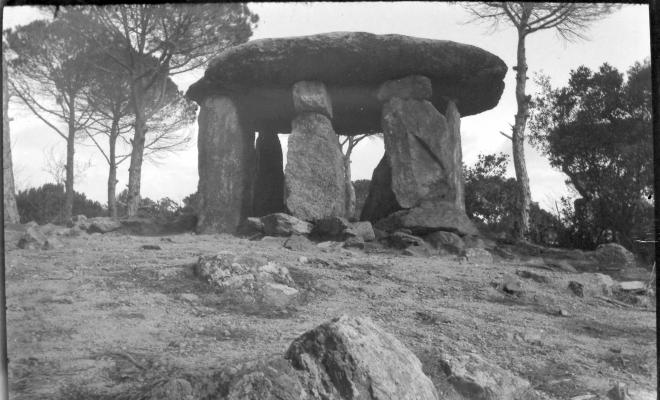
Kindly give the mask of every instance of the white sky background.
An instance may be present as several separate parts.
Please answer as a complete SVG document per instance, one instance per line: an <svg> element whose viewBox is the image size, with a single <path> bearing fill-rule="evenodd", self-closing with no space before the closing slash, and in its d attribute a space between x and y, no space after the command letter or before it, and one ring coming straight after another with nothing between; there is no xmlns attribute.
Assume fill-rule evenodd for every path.
<svg viewBox="0 0 660 400"><path fill-rule="evenodd" d="M515 93L515 74L510 68L516 64L516 33L513 27L501 24L497 31L492 31L489 25L469 22L473 18L458 3L420 2L380 2L376 3L252 3L249 8L261 17L252 39L295 36L337 31L362 31L380 34L395 33L434 39L450 40L480 47L502 58L509 68L505 79L506 87L498 106L481 114L461 119L463 159L467 166L475 162L478 155L499 152L511 154L511 142L497 132L502 131L509 133L516 112ZM624 5L619 11L593 24L587 34L589 40L565 43L552 31L539 31L527 37L527 54L530 76L527 92L534 95L536 88L533 82L534 73L541 72L550 76L553 87L567 84L570 71L582 65L596 70L604 61L624 72L635 62L650 57L649 11L647 5ZM53 180L45 170L45 153L55 146L56 152L64 158L65 142L43 123L15 104L11 104L9 112L11 119L10 128L17 189L37 186ZM147 162L142 168L142 196L156 200L166 196L178 201L197 190L197 167L196 126L192 126L195 137L188 149L161 159L157 164ZM554 208L554 200L569 193L563 174L551 168L546 159L530 146L526 146L526 157L533 201L548 209ZM107 198L107 164L95 147L80 145L76 151L76 159L82 162L91 161L92 165L76 183L76 191L83 192L90 198L105 203ZM383 142L377 139L360 142L352 158L352 179L369 179L383 152ZM27 23L42 15L34 6L4 7L3 29ZM203 70L173 77L182 90L202 76ZM128 160L118 170L118 191L125 189L128 178ZM281 135L283 149L286 153L286 135ZM507 174L514 176L512 160Z"/></svg>

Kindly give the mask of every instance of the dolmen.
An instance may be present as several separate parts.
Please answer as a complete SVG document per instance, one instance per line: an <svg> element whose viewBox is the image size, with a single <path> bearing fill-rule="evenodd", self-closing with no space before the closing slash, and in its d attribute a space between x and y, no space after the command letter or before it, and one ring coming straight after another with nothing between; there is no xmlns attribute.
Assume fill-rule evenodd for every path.
<svg viewBox="0 0 660 400"><path fill-rule="evenodd" d="M424 39L400 35L378 35L360 32L336 32L309 36L255 40L225 50L211 61L203 77L189 88L187 96L200 104L198 145L199 155L199 214L197 230L201 233L234 232L246 218L284 211L302 220L313 222L330 217L345 216L344 168L338 135L383 134L385 154L373 173L369 193L360 218L386 231L404 228L416 234L448 230L462 236L477 234L476 229L465 214L460 127L460 118L494 108L502 94L507 67L499 57L474 46L448 41ZM285 169L278 134L290 133Z"/></svg>

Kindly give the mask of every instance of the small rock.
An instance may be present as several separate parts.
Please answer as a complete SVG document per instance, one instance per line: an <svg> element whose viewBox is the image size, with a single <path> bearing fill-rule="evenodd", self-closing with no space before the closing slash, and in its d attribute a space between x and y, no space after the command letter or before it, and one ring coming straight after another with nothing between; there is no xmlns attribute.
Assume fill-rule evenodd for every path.
<svg viewBox="0 0 660 400"><path fill-rule="evenodd" d="M425 245L420 246L412 245L403 250L402 254L406 256L423 257L430 257L432 254L428 247Z"/></svg>
<svg viewBox="0 0 660 400"><path fill-rule="evenodd" d="M308 262L308 258L304 256L300 256L298 259L298 262L302 264L306 264Z"/></svg>
<svg viewBox="0 0 660 400"><path fill-rule="evenodd" d="M346 229L344 233L348 237L354 236L362 238L364 242L374 241L377 238L372 225L370 221L359 221L350 223L350 227Z"/></svg>
<svg viewBox="0 0 660 400"><path fill-rule="evenodd" d="M550 259L544 258L543 261L546 265L552 268L555 268L565 272L576 273L578 272L568 261L559 259Z"/></svg>
<svg viewBox="0 0 660 400"><path fill-rule="evenodd" d="M308 239L304 236L300 235L293 235L283 243L283 247L293 251L306 251L314 247L313 243Z"/></svg>
<svg viewBox="0 0 660 400"><path fill-rule="evenodd" d="M465 248L465 254L466 258L472 263L485 264L493 264L493 257L491 253L487 250L480 248Z"/></svg>
<svg viewBox="0 0 660 400"><path fill-rule="evenodd" d="M432 245L435 249L444 249L454 254L457 254L466 248L465 244L462 238L454 233L442 231L437 231L429 234L424 237L424 240Z"/></svg>
<svg viewBox="0 0 660 400"><path fill-rule="evenodd" d="M261 220L260 218L252 217L248 217L244 223L244 228L246 232L244 233L248 234L263 233L264 231L264 224Z"/></svg>
<svg viewBox="0 0 660 400"><path fill-rule="evenodd" d="M91 234L96 233L106 233L114 231L119 229L123 226L118 220L108 217L96 217L89 220L89 226L86 231Z"/></svg>
<svg viewBox="0 0 660 400"><path fill-rule="evenodd" d="M516 275L520 276L521 278L534 280L535 282L542 283L550 283L550 279L546 276L532 272L523 270L518 270L517 272L516 270Z"/></svg>
<svg viewBox="0 0 660 400"><path fill-rule="evenodd" d="M323 241L325 242L321 242L316 245L319 248L323 249L327 249L338 246L338 242L330 241Z"/></svg>
<svg viewBox="0 0 660 400"><path fill-rule="evenodd" d="M312 229L312 224L287 214L283 213L274 213L261 217L261 221L263 224L263 230L264 234L272 236L308 235Z"/></svg>
<svg viewBox="0 0 660 400"><path fill-rule="evenodd" d="M328 240L341 241L347 238L345 231L350 228L350 224L347 219L336 216L323 218L315 222L314 226L311 233L312 237L318 240Z"/></svg>
<svg viewBox="0 0 660 400"><path fill-rule="evenodd" d="M266 282L260 289L260 293L264 302L265 303L280 308L286 307L294 301L298 295L299 291L296 289L286 285L272 282Z"/></svg>
<svg viewBox="0 0 660 400"><path fill-rule="evenodd" d="M186 400L194 398L192 385L187 380L179 378L172 378L163 384L157 385L152 389L147 398L149 400Z"/></svg>
<svg viewBox="0 0 660 400"><path fill-rule="evenodd" d="M179 297L184 300L191 302L197 302L201 299L196 295L191 293L182 293L184 294L180 294Z"/></svg>
<svg viewBox="0 0 660 400"><path fill-rule="evenodd" d="M389 235L388 240L390 246L396 248L401 249L405 249L410 246L424 247L426 244L423 239L408 233L401 230L399 230Z"/></svg>
<svg viewBox="0 0 660 400"><path fill-rule="evenodd" d="M440 361L443 370L448 377L448 381L453 385L455 389L467 399L509 400L518 398L530 388L529 382L473 353L457 353L452 354L443 351Z"/></svg>
<svg viewBox="0 0 660 400"><path fill-rule="evenodd" d="M574 281L570 281L568 285L568 287L576 296L580 297L584 297L584 285L578 282Z"/></svg>
<svg viewBox="0 0 660 400"><path fill-rule="evenodd" d="M365 245L365 242L363 238L358 236L353 236L355 237L349 237L349 238L345 240L343 247L346 248L351 248L364 249Z"/></svg>
<svg viewBox="0 0 660 400"><path fill-rule="evenodd" d="M141 246L141 249L148 250L161 250L161 247L157 245L147 244Z"/></svg>
<svg viewBox="0 0 660 400"><path fill-rule="evenodd" d="M616 285L619 290L627 292L633 292L642 293L646 292L646 287L647 289L646 283L641 281L624 281L626 282L621 282Z"/></svg>
<svg viewBox="0 0 660 400"><path fill-rule="evenodd" d="M618 381L607 393L608 398L612 400L632 400L629 395L626 385Z"/></svg>
<svg viewBox="0 0 660 400"><path fill-rule="evenodd" d="M522 295L524 292L521 281L513 274L505 274L502 279L502 284L501 286L503 291L510 294L518 296Z"/></svg>
<svg viewBox="0 0 660 400"><path fill-rule="evenodd" d="M33 250L46 249L49 238L40 231L37 224L37 226L28 226L25 232L18 242L17 246L22 249L29 249Z"/></svg>

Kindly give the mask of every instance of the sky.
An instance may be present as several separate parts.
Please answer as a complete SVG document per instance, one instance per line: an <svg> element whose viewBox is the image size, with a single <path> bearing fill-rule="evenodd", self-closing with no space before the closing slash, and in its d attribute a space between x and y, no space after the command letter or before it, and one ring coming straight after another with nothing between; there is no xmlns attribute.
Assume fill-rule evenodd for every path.
<svg viewBox="0 0 660 400"><path fill-rule="evenodd" d="M339 3L319 2L315 3L249 3L250 9L261 17L251 39L297 36L337 31L360 31L378 34L401 34L425 38L447 40L478 46L500 57L510 67L516 64L516 30L502 23L496 31L487 24L476 22L460 3L428 2L405 2ZM566 85L571 71L581 65L596 69L605 62L624 72L635 62L650 57L649 11L647 5L626 4L613 14L592 24L586 34L587 40L565 42L553 31L537 31L527 38L527 60L530 76L527 92L533 95L537 89L533 82L534 73L548 74L553 87ZM40 185L53 180L47 170L48 158L65 158L65 142L57 134L19 105L12 103L9 110L15 178L18 190ZM510 69L505 78L505 89L498 105L490 110L461 120L463 160L466 165L474 164L479 154L502 152L511 155L511 142L498 132L510 133L516 111L515 92L515 73ZM194 137L188 148L144 165L142 175L142 196L157 199L169 197L177 202L196 191L198 178L196 137L197 125L192 125L186 131ZM526 144L526 158L532 197L541 207L552 210L556 199L572 194L565 184L566 176L551 167L546 158ZM76 191L83 192L90 198L106 203L107 163L95 147L89 143L77 146L76 157L80 164L86 164L76 182ZM352 179L369 179L384 152L382 140L373 139L360 142L352 157ZM3 29L24 24L45 15L39 9L29 6L4 7ZM172 77L183 91L203 75L203 69ZM128 161L120 165L118 173L118 191L126 187L128 179ZM287 135L280 135L285 155ZM514 176L512 160L506 174Z"/></svg>

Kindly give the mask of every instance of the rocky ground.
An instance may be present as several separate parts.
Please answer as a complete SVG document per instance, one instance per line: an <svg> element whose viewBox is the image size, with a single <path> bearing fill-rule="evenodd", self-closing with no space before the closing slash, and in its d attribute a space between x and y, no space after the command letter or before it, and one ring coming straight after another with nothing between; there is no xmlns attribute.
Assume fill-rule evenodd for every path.
<svg viewBox="0 0 660 400"><path fill-rule="evenodd" d="M171 378L200 376L251 361L284 354L296 337L324 322L344 314L369 318L379 327L393 335L418 357L426 374L432 379L441 399L466 399L450 375L461 375L461 371L448 371L448 358L470 356L488 366L474 373L477 382L486 386L492 369L529 382L531 399L606 399L606 393L617 383L624 383L632 399L656 399L657 384L656 298L651 295L624 296L599 274L572 272L558 263L540 262L538 257L511 254L511 248L490 260L486 257L429 256L374 246L363 249L346 249L326 243L321 246L305 242L284 248L284 237L249 240L226 235L133 236L114 232L61 236L56 246L48 250L15 247L22 234L19 228L6 231L6 276L10 391L12 399L140 399ZM195 275L198 258L221 252L259 257L287 269L298 292L296 300L285 306L229 294Z"/></svg>

